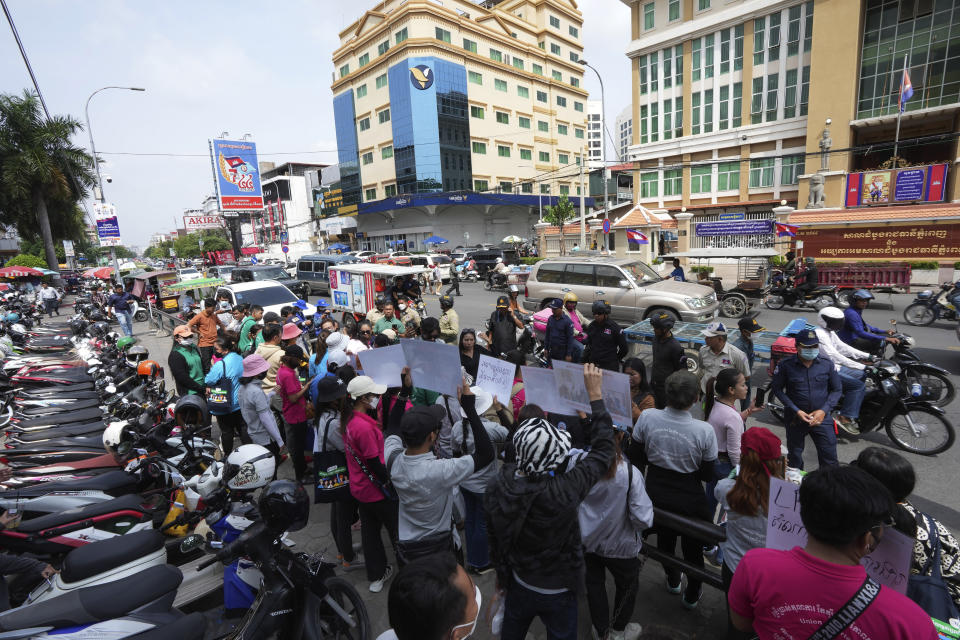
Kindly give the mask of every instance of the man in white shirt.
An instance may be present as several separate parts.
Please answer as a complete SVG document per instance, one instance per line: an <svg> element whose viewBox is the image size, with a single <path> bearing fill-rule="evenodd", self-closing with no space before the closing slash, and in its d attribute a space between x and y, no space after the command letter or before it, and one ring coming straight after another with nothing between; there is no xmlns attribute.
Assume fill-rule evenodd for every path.
<svg viewBox="0 0 960 640"><path fill-rule="evenodd" d="M836 307L826 307L819 312L819 326L815 329L819 340L820 355L832 361L841 379L843 391L840 409L840 416L837 421L840 428L853 435L861 433L855 422L865 394L864 374L866 365L859 360L869 360L870 355L845 343L838 337L836 332L844 327L845 319L844 312Z"/></svg>
<svg viewBox="0 0 960 640"><path fill-rule="evenodd" d="M59 311L56 309L59 298L59 294L55 288L49 286L46 282L41 282L41 288L38 293L38 297L49 317L52 317L54 313L59 316Z"/></svg>

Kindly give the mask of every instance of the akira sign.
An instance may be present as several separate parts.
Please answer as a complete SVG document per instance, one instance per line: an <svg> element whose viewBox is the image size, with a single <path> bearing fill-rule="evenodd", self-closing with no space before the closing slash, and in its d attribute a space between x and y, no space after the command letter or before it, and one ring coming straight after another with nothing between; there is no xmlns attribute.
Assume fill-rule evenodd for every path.
<svg viewBox="0 0 960 640"><path fill-rule="evenodd" d="M847 178L845 206L850 207L870 206L909 202L941 202L944 198L948 164L937 164L921 167L873 171L849 174Z"/></svg>

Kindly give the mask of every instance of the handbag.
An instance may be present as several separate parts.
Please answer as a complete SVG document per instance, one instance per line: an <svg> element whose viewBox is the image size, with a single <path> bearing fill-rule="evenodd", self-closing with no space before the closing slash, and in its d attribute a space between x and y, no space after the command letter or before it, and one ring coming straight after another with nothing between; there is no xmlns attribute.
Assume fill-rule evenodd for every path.
<svg viewBox="0 0 960 640"><path fill-rule="evenodd" d="M398 501L398 497L393 487L382 482L374 476L346 440L344 440L345 447L349 452L362 471L367 477L381 492L386 500L394 501Z"/></svg>
<svg viewBox="0 0 960 640"><path fill-rule="evenodd" d="M933 548L933 555L927 559L919 574L909 575L906 595L915 602L931 617L944 622L960 617L960 614L946 585L941 572L941 542L931 518L922 512L918 512L917 518L926 530Z"/></svg>
<svg viewBox="0 0 960 640"><path fill-rule="evenodd" d="M843 606L839 609L810 636L807 640L832 640L836 638L852 625L855 620L861 616L876 598L880 591L880 585L868 576L859 588Z"/></svg>
<svg viewBox="0 0 960 640"><path fill-rule="evenodd" d="M314 453L314 473L315 503L329 503L350 498L349 475L346 463L345 453L337 450L328 450L327 445L329 428L335 416L331 416L324 426L322 443L320 452Z"/></svg>
<svg viewBox="0 0 960 640"><path fill-rule="evenodd" d="M207 387L207 402L211 412L216 414L216 409L227 410L220 413L228 413L232 397L232 382L227 378L225 360L220 360L223 367L223 376L220 381Z"/></svg>

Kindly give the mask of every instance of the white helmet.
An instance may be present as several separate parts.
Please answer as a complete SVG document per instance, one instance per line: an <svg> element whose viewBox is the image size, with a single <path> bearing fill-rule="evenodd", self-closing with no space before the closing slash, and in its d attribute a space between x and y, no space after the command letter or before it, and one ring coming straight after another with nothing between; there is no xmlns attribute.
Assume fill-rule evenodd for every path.
<svg viewBox="0 0 960 640"><path fill-rule="evenodd" d="M496 259L496 263L498 263L498 264L503 262L503 259L501 257L497 257Z"/></svg>
<svg viewBox="0 0 960 640"><path fill-rule="evenodd" d="M276 468L276 462L272 453L264 447L256 444L246 444L239 447L228 456L223 474L223 478L230 489L243 490L255 489L264 486L273 480Z"/></svg>
<svg viewBox="0 0 960 640"><path fill-rule="evenodd" d="M203 499L208 499L221 487L223 478L224 468L224 464L214 460L207 469L201 474L193 477L186 481L185 486L186 488L195 490Z"/></svg>
<svg viewBox="0 0 960 640"><path fill-rule="evenodd" d="M844 327L845 321L844 311L836 307L830 306L820 310L819 315L824 327L825 328L831 331L838 331Z"/></svg>
<svg viewBox="0 0 960 640"><path fill-rule="evenodd" d="M102 437L104 448L121 464L126 461L126 457L129 452L132 445L133 441L128 430L129 422L125 421L119 421L111 422L103 432Z"/></svg>

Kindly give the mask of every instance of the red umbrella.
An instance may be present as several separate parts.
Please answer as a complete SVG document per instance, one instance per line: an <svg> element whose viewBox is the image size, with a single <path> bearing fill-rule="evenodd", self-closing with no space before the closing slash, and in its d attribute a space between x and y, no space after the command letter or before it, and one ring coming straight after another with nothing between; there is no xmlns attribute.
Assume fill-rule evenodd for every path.
<svg viewBox="0 0 960 640"><path fill-rule="evenodd" d="M101 279L110 279L112 276L114 270L113 267L106 266L108 267L103 267L93 270L92 276Z"/></svg>
<svg viewBox="0 0 960 640"><path fill-rule="evenodd" d="M15 266L0 268L0 276L13 278L22 277L41 276L44 274L39 270L27 267Z"/></svg>

